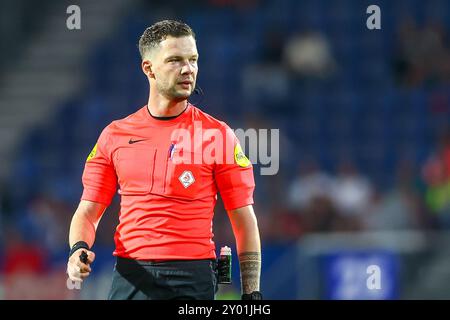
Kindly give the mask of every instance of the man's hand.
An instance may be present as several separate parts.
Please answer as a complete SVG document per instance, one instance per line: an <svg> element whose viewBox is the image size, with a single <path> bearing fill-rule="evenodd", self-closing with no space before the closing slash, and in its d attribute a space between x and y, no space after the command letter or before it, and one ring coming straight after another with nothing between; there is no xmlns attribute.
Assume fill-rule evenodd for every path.
<svg viewBox="0 0 450 320"><path fill-rule="evenodd" d="M80 248L72 254L69 258L67 265L67 273L69 277L72 281L76 281L81 282L89 276L91 272L90 264L95 260L95 253L84 248ZM87 262L86 264L81 261L80 256L84 250L87 255Z"/></svg>

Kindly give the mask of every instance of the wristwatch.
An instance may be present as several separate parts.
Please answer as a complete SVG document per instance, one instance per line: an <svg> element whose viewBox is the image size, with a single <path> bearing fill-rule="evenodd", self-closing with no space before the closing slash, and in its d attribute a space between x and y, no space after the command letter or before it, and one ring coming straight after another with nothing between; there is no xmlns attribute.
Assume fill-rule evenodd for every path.
<svg viewBox="0 0 450 320"><path fill-rule="evenodd" d="M248 294L243 294L242 296L242 300L262 300L262 295L260 291L253 291L252 293Z"/></svg>

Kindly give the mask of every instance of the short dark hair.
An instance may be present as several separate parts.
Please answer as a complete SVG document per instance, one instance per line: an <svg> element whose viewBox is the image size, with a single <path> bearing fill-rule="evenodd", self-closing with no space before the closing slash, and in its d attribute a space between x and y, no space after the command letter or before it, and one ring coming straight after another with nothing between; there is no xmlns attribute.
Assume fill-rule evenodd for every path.
<svg viewBox="0 0 450 320"><path fill-rule="evenodd" d="M195 34L191 28L186 24L182 22L173 20L164 20L156 23L146 29L142 35L139 40L139 50L142 60L145 54L148 50L157 46L160 42L164 40L169 36L177 38L187 36L192 36L195 40Z"/></svg>

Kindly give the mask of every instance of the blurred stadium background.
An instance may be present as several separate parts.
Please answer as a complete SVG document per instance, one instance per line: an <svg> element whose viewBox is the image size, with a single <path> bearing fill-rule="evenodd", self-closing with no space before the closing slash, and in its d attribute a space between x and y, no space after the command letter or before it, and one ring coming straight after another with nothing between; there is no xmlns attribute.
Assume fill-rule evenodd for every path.
<svg viewBox="0 0 450 320"><path fill-rule="evenodd" d="M113 233L118 220L119 198L115 199L101 220L94 249L97 255L92 276L77 290L67 290L65 270L69 224L82 192L81 176L85 160L101 131L110 121L123 117L147 103L147 82L141 71L136 43L145 28L156 21L169 18L184 20L196 31L200 55L198 83L204 92L204 96L194 95L191 101L207 112L226 121L233 128L280 128L280 172L273 176L261 176L255 164L256 183L255 206L259 221L263 245L262 291L268 299L450 299L450 38L450 2L443 0L422 1L280 0L125 1L117 0L43 1L1 0L0 8L0 299L104 299L109 288L113 263ZM224 207L219 203L216 210L214 229L216 246L235 245ZM81 7L81 30L68 30L66 9L71 3ZM371 3L381 7L381 30L368 30L366 9ZM220 299L236 297L239 291L237 258L233 255L234 286L220 288ZM381 289L369 290L366 284L369 264L379 266L381 273Z"/></svg>

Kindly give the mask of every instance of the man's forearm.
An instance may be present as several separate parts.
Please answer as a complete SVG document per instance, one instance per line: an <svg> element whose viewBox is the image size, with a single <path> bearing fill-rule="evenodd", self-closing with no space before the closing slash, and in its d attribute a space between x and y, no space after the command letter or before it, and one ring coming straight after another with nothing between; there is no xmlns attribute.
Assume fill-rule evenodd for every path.
<svg viewBox="0 0 450 320"><path fill-rule="evenodd" d="M242 252L239 254L240 268L241 278L242 294L248 294L260 290L260 284L261 262L261 252L249 252Z"/></svg>
<svg viewBox="0 0 450 320"><path fill-rule="evenodd" d="M96 229L102 215L106 208L106 206L101 204L88 201L81 201L72 219L70 227L69 236L69 246L72 247L76 242L81 241L85 241L91 248L95 240Z"/></svg>
<svg viewBox="0 0 450 320"><path fill-rule="evenodd" d="M259 232L256 220L251 219L243 228L237 231L237 243L240 267L242 294L248 294L254 291L260 291L261 257L261 249Z"/></svg>
<svg viewBox="0 0 450 320"><path fill-rule="evenodd" d="M253 207L249 204L248 206L229 211L228 213L236 240L237 249L240 263L240 268L242 292L244 294L248 294L254 291L259 291L260 287L261 259L261 248L259 231L256 217L253 211Z"/></svg>
<svg viewBox="0 0 450 320"><path fill-rule="evenodd" d="M85 241L91 248L93 244L95 239L95 227L93 223L88 220L84 215L75 214L72 219L69 235L69 244L71 248L76 242L81 241Z"/></svg>

